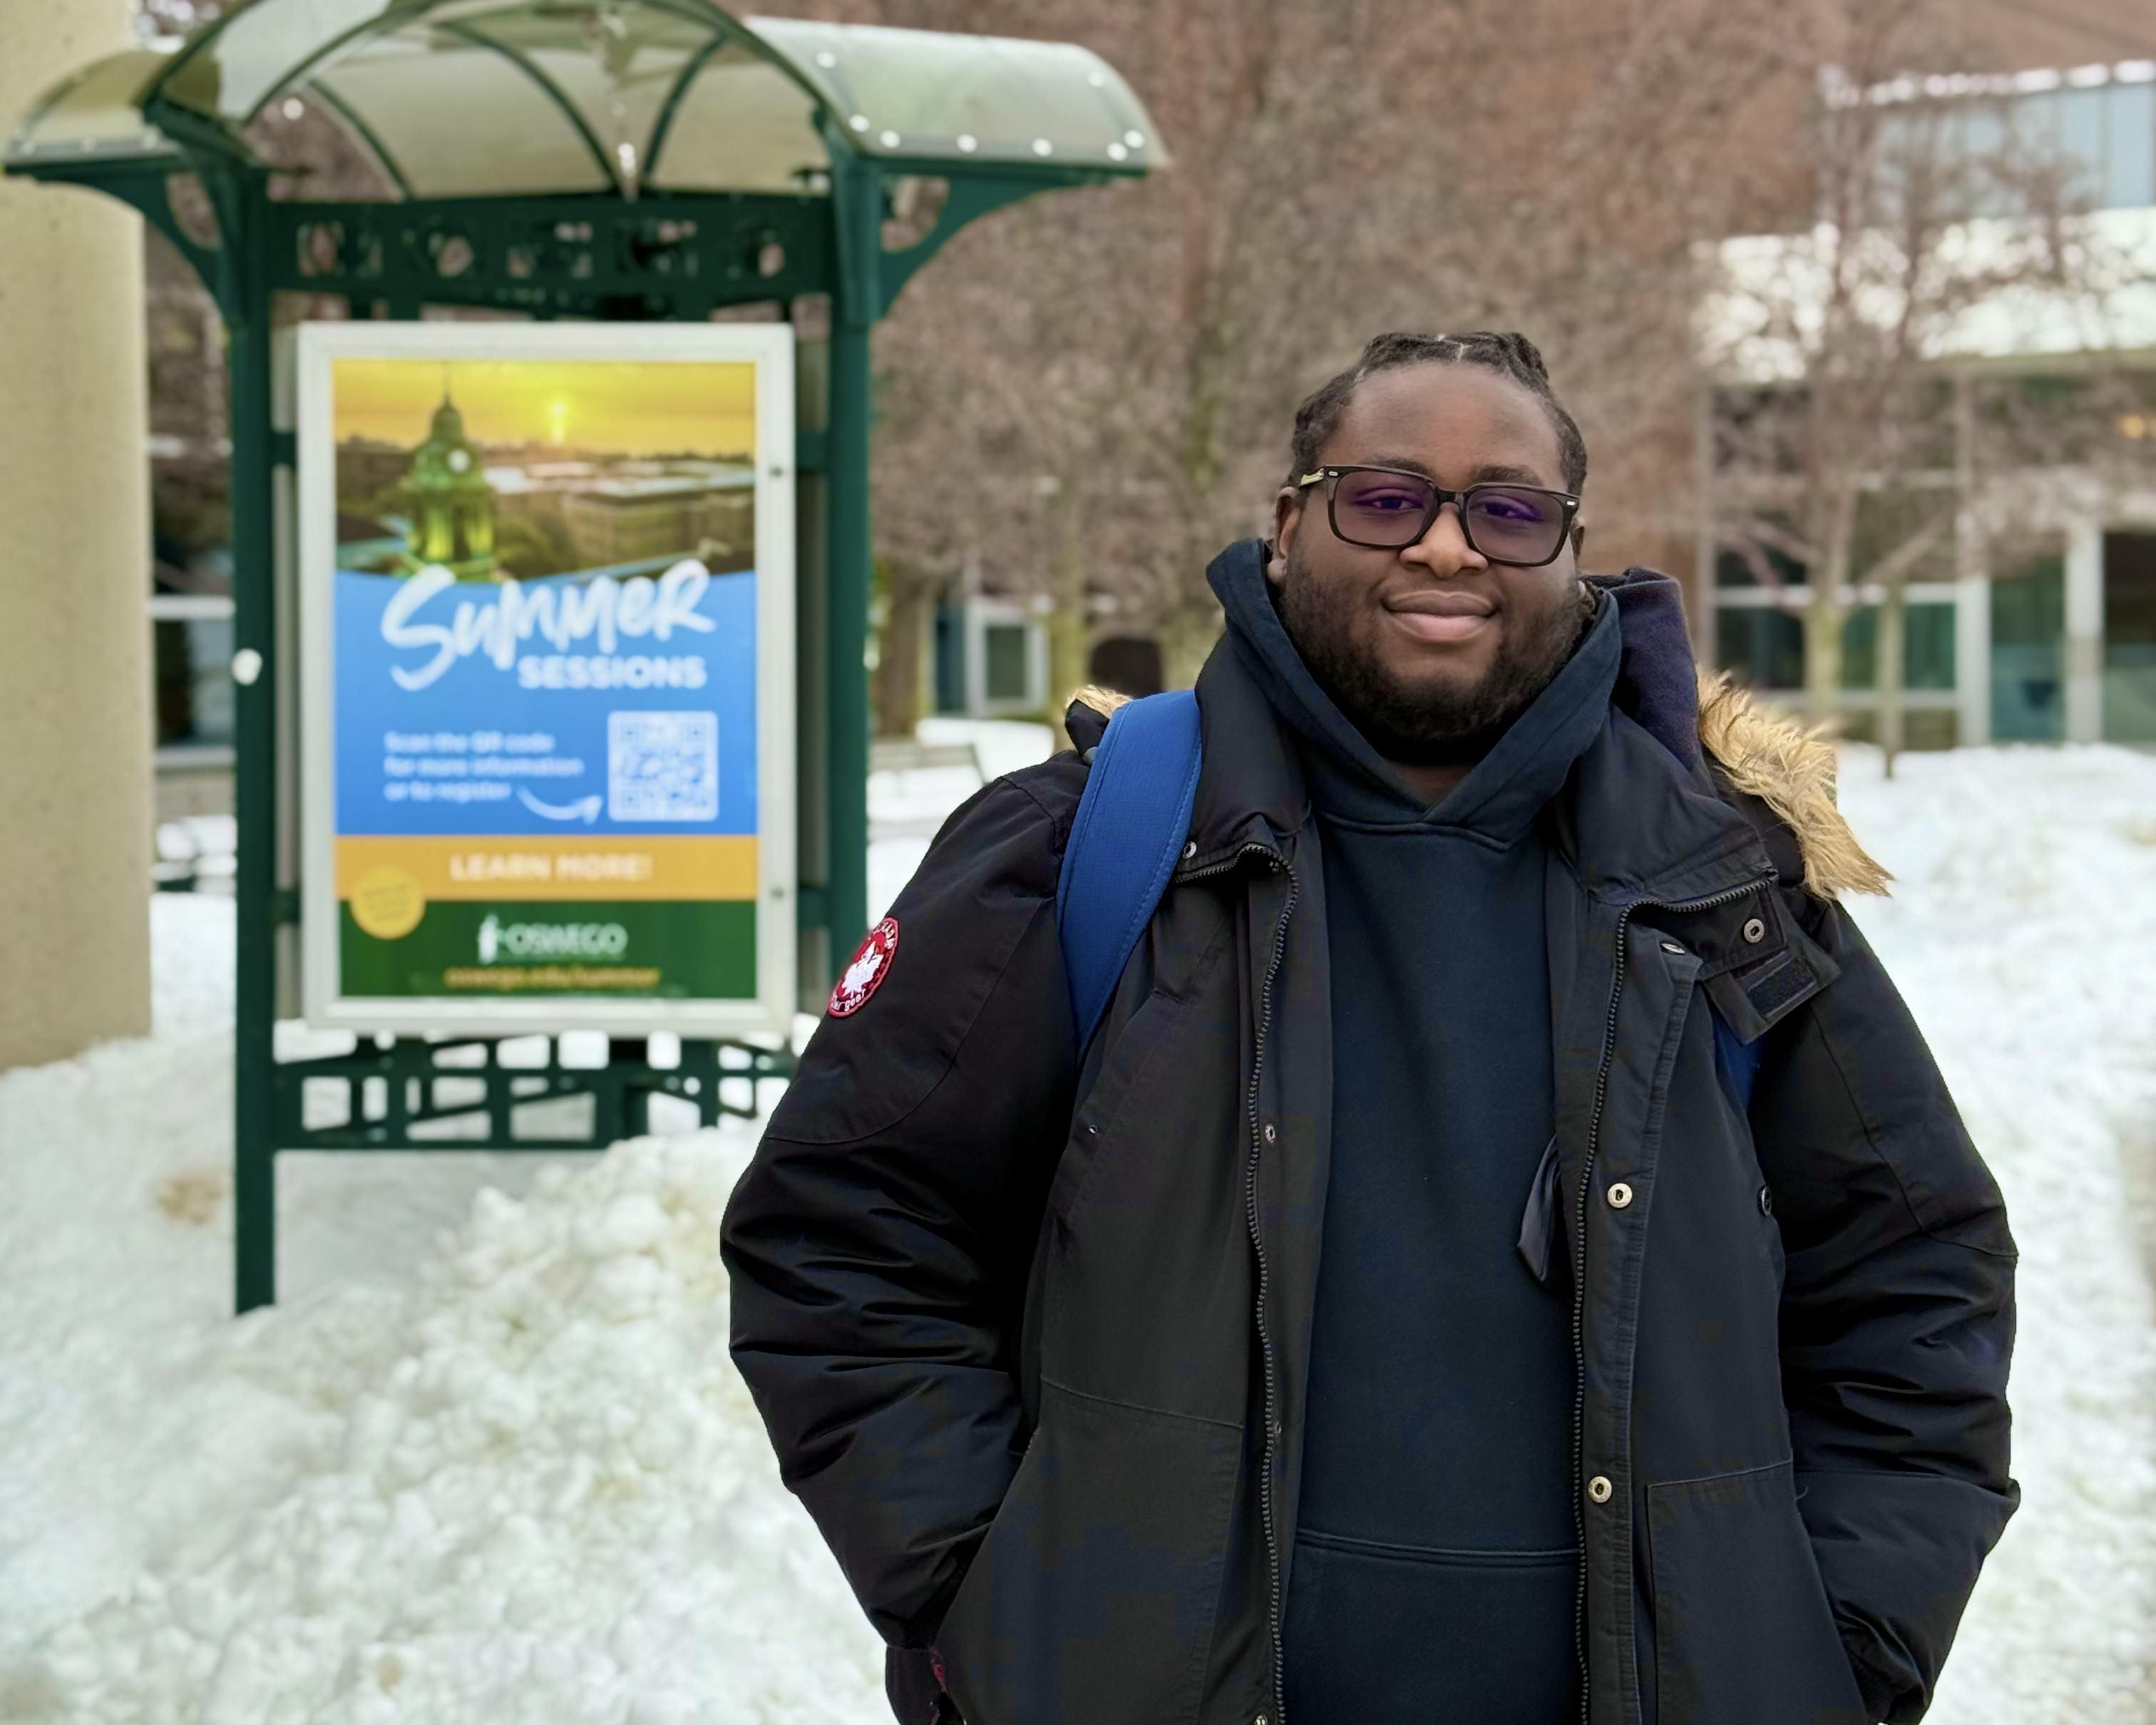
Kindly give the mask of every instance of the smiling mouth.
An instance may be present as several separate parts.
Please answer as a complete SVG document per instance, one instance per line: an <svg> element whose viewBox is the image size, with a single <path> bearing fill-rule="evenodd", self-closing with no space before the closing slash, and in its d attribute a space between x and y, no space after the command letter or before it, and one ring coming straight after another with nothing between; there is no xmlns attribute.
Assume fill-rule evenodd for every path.
<svg viewBox="0 0 2156 1725"><path fill-rule="evenodd" d="M1474 638L1494 623L1494 609L1476 596L1456 592L1424 592L1405 595L1383 607L1389 619L1406 634L1418 641L1432 644L1450 644Z"/></svg>

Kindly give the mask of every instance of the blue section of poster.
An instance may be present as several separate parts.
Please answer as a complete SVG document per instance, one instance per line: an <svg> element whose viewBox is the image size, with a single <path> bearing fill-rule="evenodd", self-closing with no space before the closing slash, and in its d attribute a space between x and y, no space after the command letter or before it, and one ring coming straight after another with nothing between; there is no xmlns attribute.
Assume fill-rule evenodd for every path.
<svg viewBox="0 0 2156 1725"><path fill-rule="evenodd" d="M522 581L458 582L434 565L409 576L336 571L333 640L335 831L342 835L753 834L757 829L756 577L750 570L712 576L691 558L649 575L576 574Z"/></svg>

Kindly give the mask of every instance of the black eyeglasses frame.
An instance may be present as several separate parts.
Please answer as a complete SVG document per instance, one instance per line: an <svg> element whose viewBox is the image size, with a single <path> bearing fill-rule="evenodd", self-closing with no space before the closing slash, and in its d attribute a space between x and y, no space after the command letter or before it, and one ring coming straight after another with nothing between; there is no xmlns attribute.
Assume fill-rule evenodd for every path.
<svg viewBox="0 0 2156 1725"><path fill-rule="evenodd" d="M1293 484L1299 490L1322 481L1325 483L1328 523L1335 536L1345 543L1368 549L1401 550L1418 542L1426 535L1448 501L1455 504L1463 539L1485 561L1507 567L1529 568L1544 567L1561 556L1579 525L1576 518L1582 501L1578 495L1548 488L1501 481L1481 482L1455 491L1440 486L1426 474L1418 470L1368 465L1325 465L1299 477ZM1395 543L1372 542L1351 537L1341 530L1337 519L1337 489L1341 478L1351 473L1378 473L1412 480L1429 486L1433 495L1430 506L1413 536ZM1563 516L1555 547L1548 557L1532 562L1495 556L1476 543L1468 515L1469 499L1483 491L1527 492L1556 500Z"/></svg>

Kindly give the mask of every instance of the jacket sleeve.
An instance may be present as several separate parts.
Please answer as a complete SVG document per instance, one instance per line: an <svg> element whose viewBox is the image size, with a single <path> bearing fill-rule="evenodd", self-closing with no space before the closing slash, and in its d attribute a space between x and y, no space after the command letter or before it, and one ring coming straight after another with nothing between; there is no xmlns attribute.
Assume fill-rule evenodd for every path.
<svg viewBox="0 0 2156 1725"><path fill-rule="evenodd" d="M1025 1440L1015 1363L1017 1322L1040 1211L1069 1120L1073 1080L1072 1023L1055 924L1055 887L1068 811L1040 787L1053 764L990 786L953 816L892 908L898 942L876 989L850 1016L824 1019L726 1209L721 1246L732 1289L732 1353L762 1414L787 1484L809 1509L871 1622L894 1645L925 1645L1014 1476Z"/></svg>
<svg viewBox="0 0 2156 1725"><path fill-rule="evenodd" d="M1787 1257L1780 1344L1799 1502L1822 1578L1871 1718L1902 1725L1922 1715L1983 1560L2019 1502L2010 1475L2006 1386L2013 1336L2015 1250L1999 1189L1975 1151L1913 1019L1856 926L1837 904L1806 898L1799 915L1807 933L1839 966L1839 978L1774 1033L1750 1115Z"/></svg>

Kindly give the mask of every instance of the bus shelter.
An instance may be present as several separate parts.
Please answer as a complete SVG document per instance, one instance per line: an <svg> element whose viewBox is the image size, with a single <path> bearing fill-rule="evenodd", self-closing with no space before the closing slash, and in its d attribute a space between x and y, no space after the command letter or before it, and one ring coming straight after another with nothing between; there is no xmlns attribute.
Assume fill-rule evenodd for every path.
<svg viewBox="0 0 2156 1725"><path fill-rule="evenodd" d="M682 1034L678 1061L655 1065L646 1034L610 1034L605 1065L564 1064L557 1035L506 1064L502 1034L440 1027L358 1033L349 1053L278 1047L277 1027L301 999L304 783L295 741L313 662L295 625L295 528L305 479L272 310L278 295L341 297L352 321L416 325L431 307L472 308L539 322L707 326L730 309L762 306L794 327L793 449L765 458L793 505L789 879L769 889L791 901L799 1004L818 1000L866 924L871 330L913 274L966 222L1032 193L1144 174L1164 160L1147 115L1120 75L1091 52L1069 44L733 15L704 0L247 0L181 42L120 53L79 69L41 96L6 145L7 172L101 191L136 208L198 271L226 321L230 399L238 931L234 1122L236 1302L242 1311L275 1299L275 1154L282 1149L593 1149L644 1129L653 1096L683 1097L705 1122L755 1111L755 1080L791 1070L787 1037ZM379 199L319 198L262 121L295 102L331 118L378 167ZM444 521L457 508L460 426L453 411L429 439ZM526 1132L530 1104L574 1098L583 1124Z"/></svg>

